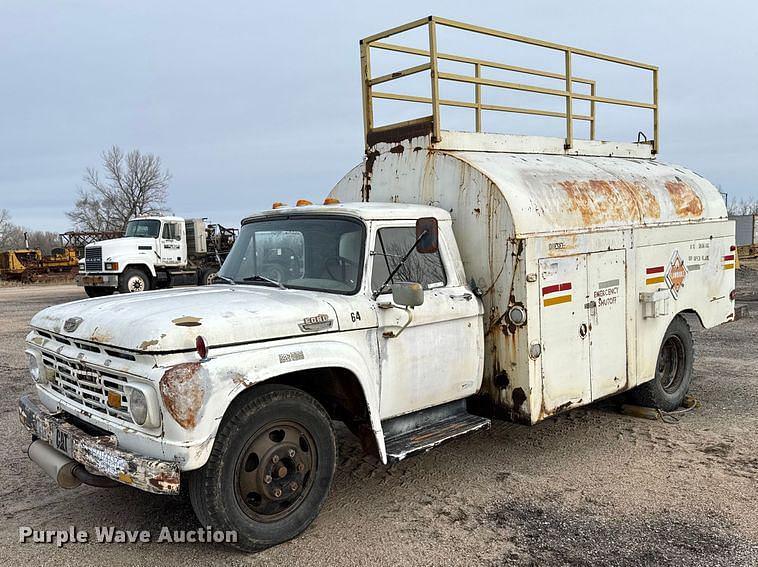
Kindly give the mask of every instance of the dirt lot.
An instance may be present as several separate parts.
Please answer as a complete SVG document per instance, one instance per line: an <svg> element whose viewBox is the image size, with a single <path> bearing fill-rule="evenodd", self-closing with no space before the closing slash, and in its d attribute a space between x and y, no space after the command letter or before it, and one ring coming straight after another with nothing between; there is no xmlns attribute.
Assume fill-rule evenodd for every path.
<svg viewBox="0 0 758 567"><path fill-rule="evenodd" d="M27 375L23 340L30 317L42 307L83 297L73 285L0 289L0 403L4 467L0 473L1 557L10 564L172 564L331 565L758 565L758 316L758 271L739 270L740 299L750 305L754 316L706 332L695 328L696 359L692 392L703 406L672 424L619 415L610 402L571 412L530 428L497 422L490 431L455 441L427 454L388 467L360 454L356 441L342 430L338 469L332 492L319 518L300 538L250 557L211 544L69 544L60 550L51 544L17 544L19 526L62 531L71 526L94 533L94 527L111 525L131 530L196 529L192 508L181 499L148 495L129 488L59 490L24 454L30 438L17 421L17 396L33 389Z"/></svg>

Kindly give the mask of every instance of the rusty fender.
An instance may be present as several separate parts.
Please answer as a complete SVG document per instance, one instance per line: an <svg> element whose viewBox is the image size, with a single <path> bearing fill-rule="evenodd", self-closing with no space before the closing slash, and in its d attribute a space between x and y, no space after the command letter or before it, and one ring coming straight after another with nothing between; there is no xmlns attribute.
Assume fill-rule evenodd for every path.
<svg viewBox="0 0 758 567"><path fill-rule="evenodd" d="M186 458L181 470L191 470L204 465L213 446L213 440L223 417L235 398L253 386L288 373L330 367L344 368L357 377L367 403L372 428L382 460L386 459L383 436L379 414L378 379L376 365L370 364L371 353L361 345L370 344L363 332L337 334L334 339L324 340L317 337L303 338L298 341L280 342L276 341L251 349L249 345L236 347L234 351L215 355L212 348L208 359L185 362L159 368L158 386L164 411L165 440L180 444L187 449Z"/></svg>

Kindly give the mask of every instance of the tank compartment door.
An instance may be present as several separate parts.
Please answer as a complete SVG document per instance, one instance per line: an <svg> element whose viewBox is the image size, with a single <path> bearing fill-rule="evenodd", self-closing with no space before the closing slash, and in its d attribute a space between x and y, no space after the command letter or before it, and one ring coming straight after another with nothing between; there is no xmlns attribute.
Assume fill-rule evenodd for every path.
<svg viewBox="0 0 758 567"><path fill-rule="evenodd" d="M615 250L589 254L587 259L588 295L586 306L589 325L591 393L594 400L613 394L627 386L627 351L626 294L626 250Z"/></svg>
<svg viewBox="0 0 758 567"><path fill-rule="evenodd" d="M571 405L586 403L591 399L590 376L590 355L589 322L585 306L587 295L586 254L566 257L539 260L540 286L540 316L542 351L542 370L543 412L548 415Z"/></svg>

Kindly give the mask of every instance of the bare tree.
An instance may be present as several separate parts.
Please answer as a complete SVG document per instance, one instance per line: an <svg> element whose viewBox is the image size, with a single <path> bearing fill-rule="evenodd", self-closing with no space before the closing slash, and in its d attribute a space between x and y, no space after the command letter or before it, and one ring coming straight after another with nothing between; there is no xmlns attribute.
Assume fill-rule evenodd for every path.
<svg viewBox="0 0 758 567"><path fill-rule="evenodd" d="M743 215L758 214L758 199L754 198L748 198L744 199L740 199L733 202L728 206L728 211L729 215Z"/></svg>
<svg viewBox="0 0 758 567"><path fill-rule="evenodd" d="M11 217L9 211L6 209L0 209L0 250L5 250L14 247L17 236L17 227L11 221Z"/></svg>
<svg viewBox="0 0 758 567"><path fill-rule="evenodd" d="M79 190L79 195L74 208L66 214L74 224L76 229L90 231L123 230L130 218L141 215L165 214L167 210L166 202L171 174L163 166L160 158L152 154L144 154L137 150L133 150L125 154L119 147L115 145L102 153L103 174L92 168L87 168L83 179L88 187Z"/></svg>
<svg viewBox="0 0 758 567"><path fill-rule="evenodd" d="M0 251L20 249L26 248L27 240L30 248L39 248L48 255L53 248L61 246L59 234L48 231L32 230L12 223L10 213L5 209L0 209Z"/></svg>

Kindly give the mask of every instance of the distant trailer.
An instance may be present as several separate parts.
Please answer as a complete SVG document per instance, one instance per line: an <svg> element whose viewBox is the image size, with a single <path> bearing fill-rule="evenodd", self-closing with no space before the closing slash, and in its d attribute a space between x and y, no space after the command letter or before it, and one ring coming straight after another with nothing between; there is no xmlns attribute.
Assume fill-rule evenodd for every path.
<svg viewBox="0 0 758 567"><path fill-rule="evenodd" d="M736 245L738 248L738 253L741 257L745 257L758 255L758 215L752 214L748 215L731 215L729 219L735 221L736 239Z"/></svg>

